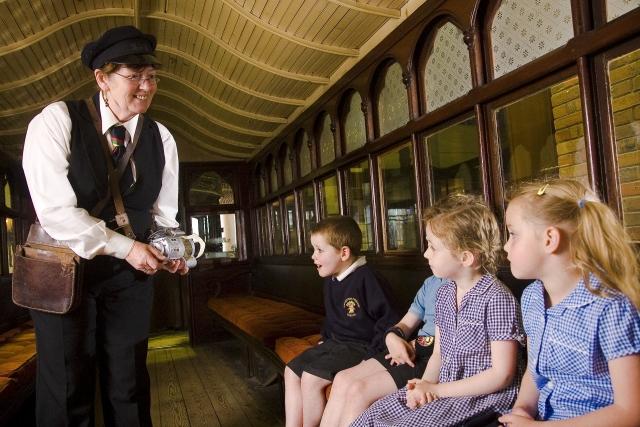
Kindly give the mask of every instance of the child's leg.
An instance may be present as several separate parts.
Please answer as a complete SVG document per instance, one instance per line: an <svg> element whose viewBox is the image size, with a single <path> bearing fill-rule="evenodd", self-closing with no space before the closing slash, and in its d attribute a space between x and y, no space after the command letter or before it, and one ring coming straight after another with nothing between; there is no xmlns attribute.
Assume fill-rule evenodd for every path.
<svg viewBox="0 0 640 427"><path fill-rule="evenodd" d="M286 427L298 427L302 425L302 408L301 385L300 377L297 376L289 367L285 367L284 375L285 383L285 409Z"/></svg>
<svg viewBox="0 0 640 427"><path fill-rule="evenodd" d="M319 425L326 403L325 388L332 382L305 372L300 379L300 386L302 397L302 425L306 427Z"/></svg>
<svg viewBox="0 0 640 427"><path fill-rule="evenodd" d="M363 412L372 404L377 400L398 390L396 385L393 379L386 369L384 371L380 371L372 375L360 378L352 382L348 390L345 400L345 404L339 426L348 426Z"/></svg>
<svg viewBox="0 0 640 427"><path fill-rule="evenodd" d="M339 372L334 379L331 390L331 393L322 417L321 427L334 427L340 425L347 425L376 399L396 390L395 384L385 367L380 364L376 359L369 359L353 367ZM366 390L361 396L360 392L355 394L350 392L351 387L356 383L360 389L362 380L369 383L368 377L387 377L389 384L385 384L381 389L371 390ZM362 410L352 417L345 419L345 408L354 406L359 407L365 406ZM349 400L359 400L358 404ZM350 413L356 409L350 409Z"/></svg>

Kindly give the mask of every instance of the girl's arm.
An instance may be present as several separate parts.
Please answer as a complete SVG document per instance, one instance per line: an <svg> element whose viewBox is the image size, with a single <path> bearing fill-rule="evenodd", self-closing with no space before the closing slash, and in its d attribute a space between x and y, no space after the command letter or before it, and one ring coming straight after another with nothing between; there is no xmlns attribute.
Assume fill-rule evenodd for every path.
<svg viewBox="0 0 640 427"><path fill-rule="evenodd" d="M441 359L440 336L439 328L437 325L435 328L435 337L434 348L432 354L427 363L427 365L423 374L422 379L427 382L435 384L439 382L439 376L441 365Z"/></svg>
<svg viewBox="0 0 640 427"><path fill-rule="evenodd" d="M614 424L618 427L637 426L640 419L640 407L637 402L640 391L640 353L610 360L608 364L613 389L614 401L611 405L578 417L560 421L550 421L545 424L556 426L609 426ZM501 422L508 423L510 427L515 427L535 425L536 422L514 414L509 414L500 418Z"/></svg>
<svg viewBox="0 0 640 427"><path fill-rule="evenodd" d="M440 334L438 326L435 327L435 340L433 352L427 363L422 379L412 379L408 381L407 388L407 406L411 409L415 409L438 398L437 394L430 388L439 381L439 373L441 365Z"/></svg>
<svg viewBox="0 0 640 427"><path fill-rule="evenodd" d="M505 424L509 423L509 415L519 416L526 420L526 419L535 420L537 413L537 404L539 396L539 392L534 382L528 365L527 370L523 376L517 399L510 414L499 418L499 421Z"/></svg>
<svg viewBox="0 0 640 427"><path fill-rule="evenodd" d="M441 398L446 397L477 395L487 395L503 389L511 384L516 374L517 362L517 355L519 344L517 341L508 340L510 341L491 341L492 366L489 368L473 376L457 381L433 384L425 381L416 384L416 389L420 388L422 392L429 392L434 394ZM427 370L431 364L432 356L428 363ZM438 337L436 337L436 345L438 345Z"/></svg>
<svg viewBox="0 0 640 427"><path fill-rule="evenodd" d="M394 333L387 333L385 337L385 343L389 352L389 353L385 358L390 360L391 365L409 364L409 366L414 367L413 360L415 356L415 351L409 342ZM409 311L405 315L395 326L400 328L407 338L411 335L422 321L416 315Z"/></svg>

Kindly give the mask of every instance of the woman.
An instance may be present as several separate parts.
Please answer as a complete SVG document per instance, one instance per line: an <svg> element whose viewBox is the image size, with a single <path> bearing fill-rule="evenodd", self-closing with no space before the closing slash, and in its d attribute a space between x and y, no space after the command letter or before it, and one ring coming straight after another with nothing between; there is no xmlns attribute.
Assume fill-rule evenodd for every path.
<svg viewBox="0 0 640 427"><path fill-rule="evenodd" d="M178 206L178 161L175 141L164 126L143 115L149 107L157 88L157 62L153 54L156 44L155 38L130 26L109 29L100 38L84 47L81 55L82 63L93 71L99 90L91 99L101 122L101 131L113 147L114 156L130 144L140 121L141 127L135 148L119 183L124 205L135 239L123 235L114 218L116 213L112 199L98 213L90 213L107 193L108 161L117 162L107 157L85 101L56 102L47 106L29 124L24 147L23 166L35 210L42 227L54 238L65 243L77 254L85 259L82 299L77 309L62 315L31 311L35 326L38 354L36 398L36 417L38 425L93 425L96 371L99 376L105 424L127 426L150 425L149 377L146 367L147 342L153 293L151 276L161 269L186 274L188 270L183 261L169 261L144 241L152 226L179 227L175 219Z"/></svg>

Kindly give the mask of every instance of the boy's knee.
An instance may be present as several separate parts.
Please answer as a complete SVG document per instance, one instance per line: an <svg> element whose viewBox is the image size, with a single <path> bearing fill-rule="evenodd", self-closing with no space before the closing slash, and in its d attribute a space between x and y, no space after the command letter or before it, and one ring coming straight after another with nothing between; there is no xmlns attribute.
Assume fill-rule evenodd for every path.
<svg viewBox="0 0 640 427"><path fill-rule="evenodd" d="M308 391L318 391L324 389L327 385L331 384L331 381L326 380L322 378L309 374L305 372L300 379L302 389Z"/></svg>
<svg viewBox="0 0 640 427"><path fill-rule="evenodd" d="M284 374L285 383L292 382L296 382L300 381L300 379L297 374L288 367L285 367Z"/></svg>

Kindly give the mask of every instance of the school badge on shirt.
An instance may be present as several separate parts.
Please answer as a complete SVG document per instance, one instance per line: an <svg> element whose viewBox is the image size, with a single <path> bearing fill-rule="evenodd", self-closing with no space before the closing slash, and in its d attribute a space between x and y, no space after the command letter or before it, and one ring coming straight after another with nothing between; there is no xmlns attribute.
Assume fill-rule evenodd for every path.
<svg viewBox="0 0 640 427"><path fill-rule="evenodd" d="M350 297L345 300L343 305L346 311L346 313L348 317L352 317L356 316L357 312L357 311L360 307L360 305L357 299Z"/></svg>

